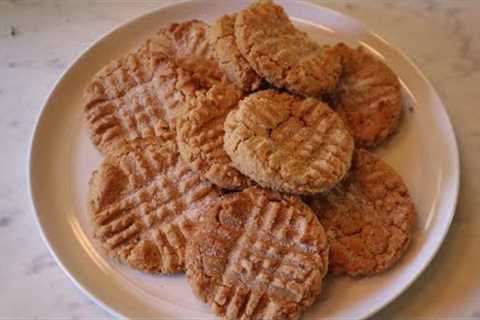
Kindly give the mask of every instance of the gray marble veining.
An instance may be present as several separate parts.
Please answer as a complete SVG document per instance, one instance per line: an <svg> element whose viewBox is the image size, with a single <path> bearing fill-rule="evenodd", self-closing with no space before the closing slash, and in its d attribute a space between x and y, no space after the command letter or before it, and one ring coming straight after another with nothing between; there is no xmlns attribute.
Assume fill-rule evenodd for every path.
<svg viewBox="0 0 480 320"><path fill-rule="evenodd" d="M105 32L117 25L161 5L167 1L55 1L12 0L0 2L0 107L2 111L0 122L0 249L2 256L0 267L0 318L110 318L107 314L77 290L56 264L43 243L33 221L28 197L26 175L29 140L36 117L46 96L59 76L80 52ZM470 0L341 1L314 1L359 19L403 51L416 62L438 90L447 107L456 131L461 153L462 175L461 193L455 218L450 232L438 255L423 275L400 298L376 315L378 319L393 318L480 318L480 279L476 267L480 259L480 213L480 181L477 177L480 170L480 114L478 106L480 95L480 1Z"/></svg>

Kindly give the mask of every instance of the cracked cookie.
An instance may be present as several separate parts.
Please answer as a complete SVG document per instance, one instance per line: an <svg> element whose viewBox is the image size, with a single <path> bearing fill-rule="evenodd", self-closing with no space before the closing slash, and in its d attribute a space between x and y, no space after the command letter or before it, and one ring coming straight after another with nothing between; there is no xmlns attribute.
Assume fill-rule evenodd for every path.
<svg viewBox="0 0 480 320"><path fill-rule="evenodd" d="M311 305L320 293L323 279L327 271L328 259L328 247L324 230L312 210L296 197L284 195L256 187L230 194L207 207L198 230L187 246L187 277L196 295L203 301L209 304L215 313L227 319L298 319L303 311Z"/></svg>
<svg viewBox="0 0 480 320"><path fill-rule="evenodd" d="M223 149L224 141L224 122L227 114L237 106L242 96L242 92L231 85L216 85L207 92L198 92L195 98L190 98L177 122L177 141L180 153L183 159L192 169L217 186L228 189L240 189L249 185L249 179L238 171L232 164L230 159Z"/></svg>
<svg viewBox="0 0 480 320"><path fill-rule="evenodd" d="M328 194L324 196L317 196L312 199L310 204L326 231L330 246L330 260L329 269L335 273L346 273L352 276L363 276L377 274L383 272L392 266L402 257L408 246L411 238L415 219L415 210L413 202L402 179L391 167L368 151L356 150L352 163L352 168L348 178Z"/></svg>
<svg viewBox="0 0 480 320"><path fill-rule="evenodd" d="M138 139L124 144L104 159L99 169L94 172L90 181L89 208L95 230L95 235L110 256L138 270L154 273L172 273L184 270L186 241L191 237L202 207L218 199L220 195L215 187L209 183L201 180L200 176L189 169L180 158L174 142L151 138L149 139Z"/></svg>
<svg viewBox="0 0 480 320"><path fill-rule="evenodd" d="M350 129L355 139L356 145L360 147L373 147L379 144L392 134L398 127L402 109L401 90L398 78L390 68L363 48L352 49L343 44L337 44L334 49L342 59L343 71L337 90L333 97L333 107L340 115Z"/></svg>
<svg viewBox="0 0 480 320"><path fill-rule="evenodd" d="M238 108L230 112L225 122L224 148L238 170L261 185L280 191L297 194L312 194L329 190L343 178L349 169L354 146L353 139L340 117L325 104L313 98L301 99L286 93L280 93L270 90L265 90L250 95L241 101Z"/></svg>
<svg viewBox="0 0 480 320"><path fill-rule="evenodd" d="M283 8L270 1L259 1L238 13L235 22L235 37L239 50L257 73L277 88L283 88L300 95L316 97L334 91L342 69L339 56L329 47L321 46L310 39L307 34L295 28Z"/></svg>
<svg viewBox="0 0 480 320"><path fill-rule="evenodd" d="M236 43L234 31L234 27L236 15L225 15L214 23L210 28L208 32L209 39L212 46L214 48L217 60L221 68L231 82L235 84L241 89L246 92L254 91L259 88L262 80L260 76L254 71L248 62L242 55Z"/></svg>

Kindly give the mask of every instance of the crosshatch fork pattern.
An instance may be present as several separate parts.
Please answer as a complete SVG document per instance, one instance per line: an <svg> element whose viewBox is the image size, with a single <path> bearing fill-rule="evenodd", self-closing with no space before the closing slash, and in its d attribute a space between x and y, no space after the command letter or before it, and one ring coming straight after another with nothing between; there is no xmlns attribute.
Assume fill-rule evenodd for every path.
<svg viewBox="0 0 480 320"><path fill-rule="evenodd" d="M106 154L122 143L138 138L154 137L158 135L158 120L165 120L174 131L177 114L184 103L196 90L208 88L222 80L222 76L206 37L207 24L194 20L181 23L174 23L161 29L144 42L140 47L108 65L96 74L86 88L84 96L84 105L92 141L102 153Z"/></svg>
<svg viewBox="0 0 480 320"><path fill-rule="evenodd" d="M227 189L241 189L252 183L233 167L231 160L224 150L224 122L228 113L237 106L243 95L240 91L233 86L221 85L215 85L207 92L197 92L196 98L188 100L177 122L177 141L180 153L182 157L191 167L194 171L198 172L211 182L220 187Z"/></svg>
<svg viewBox="0 0 480 320"><path fill-rule="evenodd" d="M323 229L309 208L295 198L281 195L256 188L251 188L244 192L227 196L217 204L210 206L202 226L187 249L187 274L196 294L209 303L216 313L229 319L258 319L295 318L311 303L320 292L322 280L327 271L328 253L326 238Z"/></svg>
<svg viewBox="0 0 480 320"><path fill-rule="evenodd" d="M225 124L225 149L236 167L243 173L256 181L263 186L290 193L305 194L322 192L328 190L344 177L349 168L353 150L353 139L341 119L325 104L313 98L299 99L285 93L278 93L272 90L264 90L250 95L241 101L239 108L232 111L227 117Z"/></svg>
<svg viewBox="0 0 480 320"><path fill-rule="evenodd" d="M201 207L218 198L218 192L211 184L204 182L183 163L179 157L175 146L172 142L162 143L152 138L151 140L137 140L106 159L92 177L91 188L90 206L96 228L96 235L110 255L117 259L143 271L167 273L182 271L184 267L185 244L192 232Z"/></svg>
<svg viewBox="0 0 480 320"><path fill-rule="evenodd" d="M138 138L154 137L159 135L159 122L166 121L173 129L178 110L188 97L197 89L192 81L189 73L178 67L164 56L155 55L148 51L146 46L131 54L125 58L113 63L100 73L86 90L85 105L86 118L88 123L92 142L105 154L122 143Z"/></svg>

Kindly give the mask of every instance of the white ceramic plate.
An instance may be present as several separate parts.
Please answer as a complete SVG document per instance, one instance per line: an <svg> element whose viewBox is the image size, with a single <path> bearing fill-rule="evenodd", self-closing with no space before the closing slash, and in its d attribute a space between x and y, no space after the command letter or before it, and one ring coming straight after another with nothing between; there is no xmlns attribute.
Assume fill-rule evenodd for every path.
<svg viewBox="0 0 480 320"><path fill-rule="evenodd" d="M86 204L89 176L102 159L88 139L81 103L82 91L90 77L104 65L131 49L163 24L195 18L210 21L226 13L238 10L246 5L248 1L222 2L206 0L178 3L142 16L116 29L95 43L77 59L58 82L48 99L38 120L31 147L30 168L30 183L32 200L39 226L46 242L57 261L76 284L95 301L113 314L126 317L199 318L212 318L209 308L194 297L183 275L169 276L149 276L120 265L109 259L92 239ZM391 141L377 152L400 172L408 186L418 210L418 221L412 244L404 259L390 271L380 276L358 280L342 277L327 280L321 297L308 312L305 318L335 317L340 318L361 318L369 316L394 299L412 283L430 262L445 237L454 213L459 185L459 167L458 152L453 130L443 105L435 91L419 70L401 53L353 19L327 9L306 3L285 0L280 2L299 27L307 31L318 41L327 42L346 41L352 44L362 44L385 61L399 76L402 82L405 110L400 130Z"/></svg>

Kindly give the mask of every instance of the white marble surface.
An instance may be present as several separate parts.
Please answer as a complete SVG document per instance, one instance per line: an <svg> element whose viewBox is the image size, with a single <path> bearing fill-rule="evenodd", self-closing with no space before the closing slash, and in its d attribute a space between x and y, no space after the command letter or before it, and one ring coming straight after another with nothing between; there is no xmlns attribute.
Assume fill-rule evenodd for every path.
<svg viewBox="0 0 480 320"><path fill-rule="evenodd" d="M33 222L26 182L29 141L35 120L45 98L62 72L89 44L112 27L170 1L80 1L0 0L0 109L2 113L0 122L0 318L109 318L110 316L84 296L68 279L52 259ZM369 1L315 1L360 19L412 58L432 82L446 104L457 134L461 153L462 173L461 193L454 222L443 246L431 265L412 287L375 317L380 318L480 318L480 277L477 272L480 261L480 178L480 106L480 0L413 1Z"/></svg>

